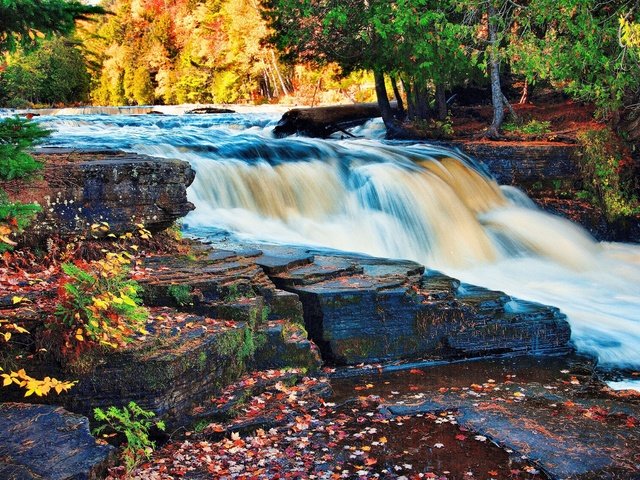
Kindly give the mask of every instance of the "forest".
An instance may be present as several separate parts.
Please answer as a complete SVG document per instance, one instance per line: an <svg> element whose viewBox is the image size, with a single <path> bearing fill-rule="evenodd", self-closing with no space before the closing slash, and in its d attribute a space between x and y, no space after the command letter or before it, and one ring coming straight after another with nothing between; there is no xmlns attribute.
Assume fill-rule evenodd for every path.
<svg viewBox="0 0 640 480"><path fill-rule="evenodd" d="M596 117L612 120L631 141L637 139L640 79L640 28L637 3L631 0L598 2L583 0L533 0L524 2L475 0L437 2L426 0L370 1L301 0L107 0L100 5L105 12L83 18L74 35L45 34L34 27L17 40L10 35L4 43L4 63L0 79L0 102L7 107L80 104L127 105L199 103L277 103L313 105L340 102L379 101L387 128L393 132L398 122L386 99L395 98L403 118L446 128L452 101L492 104L495 110L488 135L495 138L512 103L526 103L538 90L551 89L595 106Z"/></svg>

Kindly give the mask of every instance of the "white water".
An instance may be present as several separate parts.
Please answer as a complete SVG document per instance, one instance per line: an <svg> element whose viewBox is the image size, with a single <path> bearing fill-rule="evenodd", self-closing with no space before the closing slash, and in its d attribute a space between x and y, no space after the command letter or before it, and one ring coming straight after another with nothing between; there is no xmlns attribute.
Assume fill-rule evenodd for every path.
<svg viewBox="0 0 640 480"><path fill-rule="evenodd" d="M470 161L446 150L419 145L382 143L377 140L324 141L300 138L272 139L269 132L280 114L265 113L206 116L97 116L49 117L39 120L56 131L50 143L60 146L118 148L168 158L188 159L198 174L188 194L197 208L185 220L192 227L219 227L251 239L322 246L380 256L415 260L468 282L503 291L522 298L558 306L568 315L572 328L572 338L579 350L595 353L604 365L640 369L640 245L597 244L585 231L567 221L538 211L527 197L510 187L499 187L476 170ZM379 123L358 132L379 137Z"/></svg>

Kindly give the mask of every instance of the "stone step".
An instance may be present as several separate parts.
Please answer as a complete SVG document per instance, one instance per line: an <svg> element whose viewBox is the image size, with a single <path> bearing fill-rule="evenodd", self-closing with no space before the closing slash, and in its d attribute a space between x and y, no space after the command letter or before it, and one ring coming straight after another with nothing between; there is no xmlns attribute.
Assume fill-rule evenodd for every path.
<svg viewBox="0 0 640 480"><path fill-rule="evenodd" d="M346 277L362 273L364 269L351 260L339 257L335 257L315 256L313 263L297 266L282 272L268 276L278 288L285 290L289 288L301 285L309 285L332 279L339 277Z"/></svg>
<svg viewBox="0 0 640 480"><path fill-rule="evenodd" d="M268 322L258 327L256 335L264 337L257 349L253 359L250 363L250 367L254 370L266 370L292 368L302 369L306 372L311 373L318 372L322 364L320 353L314 343L308 340L306 331L302 325L280 320Z"/></svg>
<svg viewBox="0 0 640 480"><path fill-rule="evenodd" d="M455 298L464 305L471 308L473 314L479 320L485 319L489 320L493 317L504 313L505 306L512 298L504 293L465 283L461 283L455 292Z"/></svg>
<svg viewBox="0 0 640 480"><path fill-rule="evenodd" d="M429 298L441 300L454 298L461 283L460 281L435 270L426 270L419 282L420 290L428 292Z"/></svg>

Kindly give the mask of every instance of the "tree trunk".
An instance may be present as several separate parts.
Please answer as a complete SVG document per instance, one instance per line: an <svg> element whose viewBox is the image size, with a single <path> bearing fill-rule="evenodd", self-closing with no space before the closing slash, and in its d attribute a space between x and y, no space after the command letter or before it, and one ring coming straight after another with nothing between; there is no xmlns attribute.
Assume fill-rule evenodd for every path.
<svg viewBox="0 0 640 480"><path fill-rule="evenodd" d="M426 87L419 87L414 85L415 99L417 118L423 120L427 120L431 118L431 110L429 106L429 98L428 91Z"/></svg>
<svg viewBox="0 0 640 480"><path fill-rule="evenodd" d="M500 59L497 51L498 45L495 21L495 10L491 0L488 0L488 13L487 18L489 35L490 53L489 57L490 75L493 110L493 120L486 134L490 138L496 139L500 137L500 131L504 118L504 113L503 94L501 90L500 73Z"/></svg>
<svg viewBox="0 0 640 480"><path fill-rule="evenodd" d="M393 115L390 104L384 78L384 74L380 71L376 70L374 73L375 87L378 105L380 109L381 115L384 122L387 127L390 122L393 122Z"/></svg>
<svg viewBox="0 0 640 480"><path fill-rule="evenodd" d="M407 118L411 120L415 119L416 117L415 105L413 99L413 93L412 88L410 82L406 80L402 77L400 77L401 82L406 95L407 101Z"/></svg>
<svg viewBox="0 0 640 480"><path fill-rule="evenodd" d="M280 82L282 90L284 95L287 96L289 95L289 92L285 84L285 82L278 67L276 58L273 50L270 51L271 55L271 58L275 72Z"/></svg>
<svg viewBox="0 0 640 480"><path fill-rule="evenodd" d="M525 79L524 85L522 90L522 94L520 100L519 99L519 104L525 104L528 102L530 93L530 91L529 93L530 87L529 83L527 79Z"/></svg>
<svg viewBox="0 0 640 480"><path fill-rule="evenodd" d="M397 109L400 115L403 117L405 116L405 111L403 102L398 86L397 82L397 78L395 76L391 76L391 82L394 94L395 99L397 103Z"/></svg>
<svg viewBox="0 0 640 480"><path fill-rule="evenodd" d="M438 120L446 120L448 113L448 109L445 88L444 84L438 82L435 87L435 96L436 100L437 116Z"/></svg>
<svg viewBox="0 0 640 480"><path fill-rule="evenodd" d="M393 110L389 101L383 72L378 70L374 70L374 75L376 94L382 118L386 128L388 138L397 138L403 136L403 129L395 117Z"/></svg>

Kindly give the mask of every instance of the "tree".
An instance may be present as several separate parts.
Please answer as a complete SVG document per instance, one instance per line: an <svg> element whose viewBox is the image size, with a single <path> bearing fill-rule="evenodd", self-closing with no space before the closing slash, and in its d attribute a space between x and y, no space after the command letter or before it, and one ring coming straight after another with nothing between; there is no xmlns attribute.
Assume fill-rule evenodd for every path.
<svg viewBox="0 0 640 480"><path fill-rule="evenodd" d="M9 56L8 65L5 70L0 76L0 80L4 85L5 104L11 107L23 107L29 104L49 104L77 102L86 100L89 92L90 80L86 67L84 58L76 43L61 37L42 41L38 49L31 51L22 50L13 55Z"/></svg>
<svg viewBox="0 0 640 480"><path fill-rule="evenodd" d="M461 16L455 7L455 2L439 2L428 0L361 1L315 0L298 1L290 0L271 0L265 3L265 13L275 33L270 40L291 61L311 61L317 64L337 62L346 73L358 69L366 69L374 71L378 101L389 134L400 128L390 110L385 77L400 78L407 96L409 118L416 120L427 120L437 117L442 119L447 116L446 90L462 80L470 71L475 60L473 52L464 46L472 30L461 22Z"/></svg>
<svg viewBox="0 0 640 480"><path fill-rule="evenodd" d="M101 7L86 5L78 1L56 0L3 0L0 4L0 52L13 50L19 46L33 46L37 43L37 39L55 34L67 34L74 30L76 20L87 20L94 14L105 13Z"/></svg>

